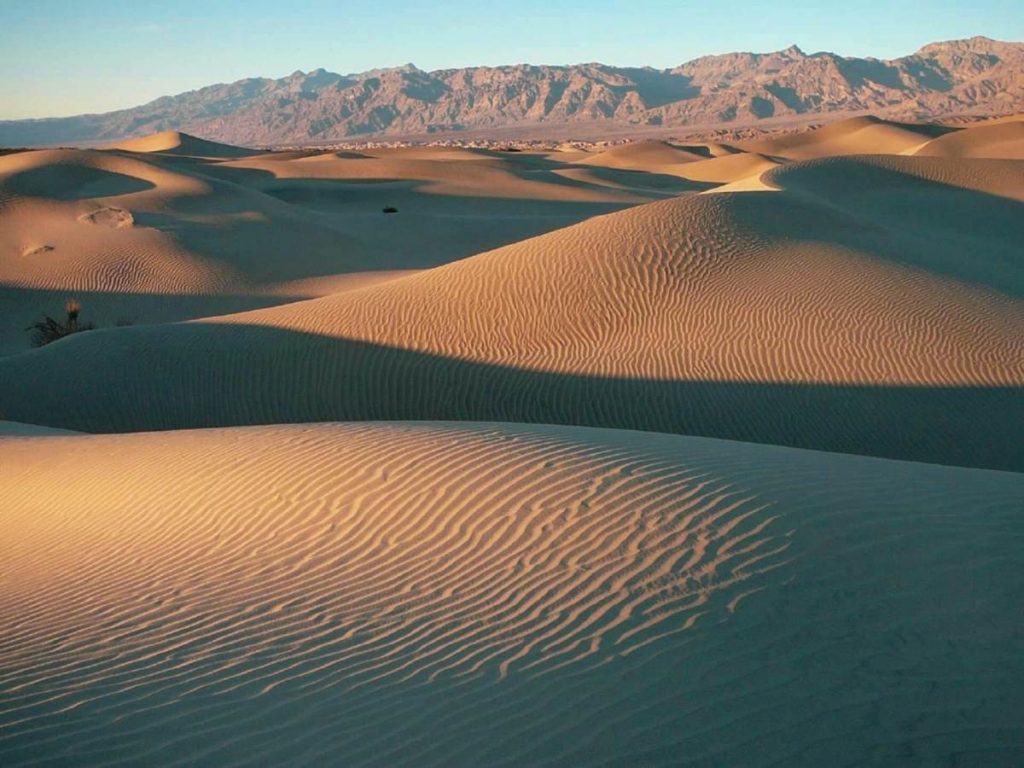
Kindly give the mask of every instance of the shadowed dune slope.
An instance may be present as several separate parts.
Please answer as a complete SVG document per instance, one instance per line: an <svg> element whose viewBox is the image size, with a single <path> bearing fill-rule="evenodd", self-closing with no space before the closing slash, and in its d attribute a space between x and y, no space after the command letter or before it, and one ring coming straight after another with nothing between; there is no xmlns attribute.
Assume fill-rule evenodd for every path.
<svg viewBox="0 0 1024 768"><path fill-rule="evenodd" d="M930 124L917 125L891 122L874 117L866 116L839 121L815 130L801 132L774 138L742 142L735 145L747 151L794 160L805 160L833 156L871 154L901 154L913 150L936 136L953 130Z"/></svg>
<svg viewBox="0 0 1024 768"><path fill-rule="evenodd" d="M0 540L0 761L5 764L288 765L827 765L881 763L1018 765L1021 759L1024 649L1015 621L1020 591L1024 477L646 433L512 425L382 424L303 425L134 435L0 438L5 535Z"/></svg>
<svg viewBox="0 0 1024 768"><path fill-rule="evenodd" d="M691 196L637 207L428 271L328 297L177 326L119 329L80 335L39 351L0 360L0 417L96 431L362 418L502 419L615 426L700 434L949 463L1001 467L1020 465L1021 404L1012 404L1024 382L1024 280L1018 256L1024 229L1021 203L998 195L1017 166L1004 163L905 157L837 159L784 166L766 176L781 192ZM82 396L67 398L69 381L74 381Z"/></svg>

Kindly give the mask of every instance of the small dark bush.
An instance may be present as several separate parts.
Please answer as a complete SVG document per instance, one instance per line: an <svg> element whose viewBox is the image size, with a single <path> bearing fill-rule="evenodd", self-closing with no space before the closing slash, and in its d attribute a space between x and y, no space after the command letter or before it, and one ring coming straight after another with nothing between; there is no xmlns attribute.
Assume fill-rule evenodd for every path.
<svg viewBox="0 0 1024 768"><path fill-rule="evenodd" d="M391 214L399 212L397 208L391 206L387 206L382 209L383 213L387 214Z"/></svg>
<svg viewBox="0 0 1024 768"><path fill-rule="evenodd" d="M41 347L66 336L76 333L91 330L97 326L91 322L80 322L79 317L81 308L78 302L72 299L67 301L65 307L67 320L63 323L49 316L45 316L43 320L34 323L25 330L32 332L32 346Z"/></svg>

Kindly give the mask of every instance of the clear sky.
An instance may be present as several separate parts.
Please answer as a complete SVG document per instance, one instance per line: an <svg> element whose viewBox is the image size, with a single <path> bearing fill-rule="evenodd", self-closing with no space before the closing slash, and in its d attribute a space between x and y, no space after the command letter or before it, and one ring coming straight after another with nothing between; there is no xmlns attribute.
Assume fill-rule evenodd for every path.
<svg viewBox="0 0 1024 768"><path fill-rule="evenodd" d="M560 64L596 61L616 65L670 67L701 55L741 50L770 52L796 43L807 52L829 50L840 54L891 58L910 53L929 41L984 35L1003 40L1024 40L1024 0L720 0L711 3L682 0L432 0L333 0L137 0L122 2L95 0L0 0L0 119L102 112L137 105L157 97L252 76L276 77L320 67L343 74L413 62L423 69L517 63Z"/></svg>

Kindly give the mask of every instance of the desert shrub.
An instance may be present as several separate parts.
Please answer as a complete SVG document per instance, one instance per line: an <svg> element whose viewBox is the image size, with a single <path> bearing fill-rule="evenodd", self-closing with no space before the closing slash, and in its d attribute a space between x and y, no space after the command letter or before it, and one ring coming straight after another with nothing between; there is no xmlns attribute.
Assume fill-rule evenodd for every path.
<svg viewBox="0 0 1024 768"><path fill-rule="evenodd" d="M66 336L76 333L91 330L97 326L91 322L82 322L79 318L81 307L77 300L71 299L65 303L66 319L63 323L49 316L44 316L43 320L34 323L25 330L32 332L32 346L41 347Z"/></svg>

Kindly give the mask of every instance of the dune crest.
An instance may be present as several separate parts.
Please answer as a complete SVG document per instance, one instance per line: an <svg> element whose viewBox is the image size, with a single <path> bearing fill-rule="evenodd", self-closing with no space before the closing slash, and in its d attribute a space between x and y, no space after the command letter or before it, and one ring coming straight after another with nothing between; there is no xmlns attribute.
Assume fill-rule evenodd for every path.
<svg viewBox="0 0 1024 768"><path fill-rule="evenodd" d="M170 130L114 144L111 148L140 153L162 153L176 155L211 158L220 158L241 157L257 154L261 151L203 139L177 131Z"/></svg>

